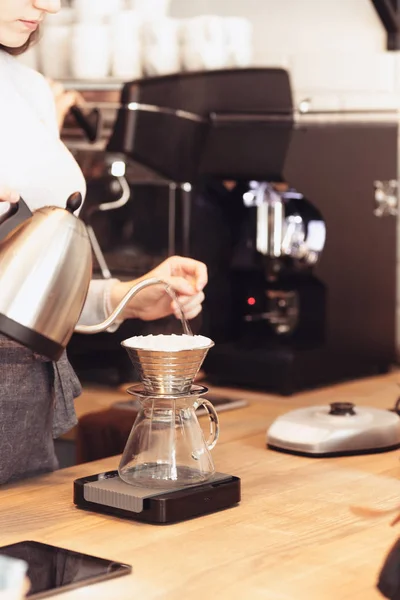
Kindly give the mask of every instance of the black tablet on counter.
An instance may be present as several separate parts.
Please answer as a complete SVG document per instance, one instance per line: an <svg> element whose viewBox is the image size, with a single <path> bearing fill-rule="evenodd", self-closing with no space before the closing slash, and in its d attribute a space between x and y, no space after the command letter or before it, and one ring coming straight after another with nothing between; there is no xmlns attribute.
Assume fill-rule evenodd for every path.
<svg viewBox="0 0 400 600"><path fill-rule="evenodd" d="M25 561L28 565L27 575L30 581L30 589L27 595L30 600L43 598L67 591L132 573L132 566L125 564L34 541L23 541L11 545L0 547L0 555Z"/></svg>

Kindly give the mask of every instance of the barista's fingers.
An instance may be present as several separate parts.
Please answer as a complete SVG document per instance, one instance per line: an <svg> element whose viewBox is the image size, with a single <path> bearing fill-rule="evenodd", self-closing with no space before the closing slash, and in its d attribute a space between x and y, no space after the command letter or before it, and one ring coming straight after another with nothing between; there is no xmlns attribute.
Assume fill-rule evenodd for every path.
<svg viewBox="0 0 400 600"><path fill-rule="evenodd" d="M202 310L202 309L201 305L197 305L199 306L194 307L189 311L185 311L184 315L187 320L191 320L195 318Z"/></svg>
<svg viewBox="0 0 400 600"><path fill-rule="evenodd" d="M70 109L74 106L78 105L79 106L83 106L84 102L83 98L80 94L76 92L71 90L72 91L65 92L58 100L57 104L59 110L66 114L67 114Z"/></svg>
<svg viewBox="0 0 400 600"><path fill-rule="evenodd" d="M193 296L189 296L179 297L179 301L182 308L184 314L186 318L192 318L201 312L202 307L201 306L205 298L204 292L199 292ZM180 313L179 308L174 301L171 306L176 317L180 318Z"/></svg>
<svg viewBox="0 0 400 600"><path fill-rule="evenodd" d="M205 295L202 291L190 296L182 295L178 295L178 301L184 312L190 310L194 307L202 303L205 299ZM172 305L174 312L178 312L179 308L176 302L173 302Z"/></svg>
<svg viewBox="0 0 400 600"><path fill-rule="evenodd" d="M18 193L4 186L0 186L0 202L5 202L14 203L18 202L18 201L20 197Z"/></svg>
<svg viewBox="0 0 400 600"><path fill-rule="evenodd" d="M176 294L184 301L184 299L192 296L196 294L196 290L194 286L188 280L183 277L179 276L171 276L169 277L162 277L169 285Z"/></svg>

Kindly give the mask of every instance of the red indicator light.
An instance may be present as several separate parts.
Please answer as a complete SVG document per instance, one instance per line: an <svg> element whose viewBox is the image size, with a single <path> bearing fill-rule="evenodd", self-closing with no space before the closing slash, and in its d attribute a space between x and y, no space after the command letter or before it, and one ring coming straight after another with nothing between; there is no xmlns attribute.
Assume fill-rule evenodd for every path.
<svg viewBox="0 0 400 600"><path fill-rule="evenodd" d="M253 306L256 304L256 299L253 297L249 297L247 300L248 305Z"/></svg>

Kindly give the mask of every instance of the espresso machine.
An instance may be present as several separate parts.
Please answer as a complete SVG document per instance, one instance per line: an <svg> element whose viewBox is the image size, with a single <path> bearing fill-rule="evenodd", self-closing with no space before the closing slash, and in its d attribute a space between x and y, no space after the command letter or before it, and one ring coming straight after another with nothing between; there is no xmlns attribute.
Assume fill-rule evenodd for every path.
<svg viewBox="0 0 400 600"><path fill-rule="evenodd" d="M396 268L397 158L398 126L396 113L314 113L306 103L299 110L294 107L289 74L284 69L256 68L177 74L124 84L120 105L107 151L147 166L174 184L190 210L184 218L185 238L190 242L186 253L205 262L210 270L201 332L217 342L202 365L209 381L215 384L253 387L285 395L305 389L384 372L396 361Z"/></svg>

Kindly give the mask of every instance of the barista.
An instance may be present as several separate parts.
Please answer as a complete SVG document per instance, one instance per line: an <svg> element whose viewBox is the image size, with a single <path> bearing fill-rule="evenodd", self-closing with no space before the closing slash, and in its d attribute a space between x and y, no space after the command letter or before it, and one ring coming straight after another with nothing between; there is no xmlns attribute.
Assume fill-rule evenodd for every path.
<svg viewBox="0 0 400 600"><path fill-rule="evenodd" d="M0 200L13 203L21 196L32 210L48 205L63 207L71 193L78 191L84 196L86 189L83 174L72 156L60 140L58 119L53 94L48 83L41 75L17 61L14 56L23 52L37 39L40 24L48 13L55 13L61 8L61 0L0 0ZM54 470L57 466L53 440L75 425L74 399L81 393L80 384L65 354L56 364L0 334L0 468L0 484L20 478ZM145 276L161 278L168 281L177 294L187 319L192 319L201 311L208 271L203 263L174 255ZM90 325L101 321L110 314L134 283L113 279L92 281L80 324ZM162 286L151 286L135 296L126 307L122 317L149 320L159 319L170 314L178 315L178 310Z"/></svg>

